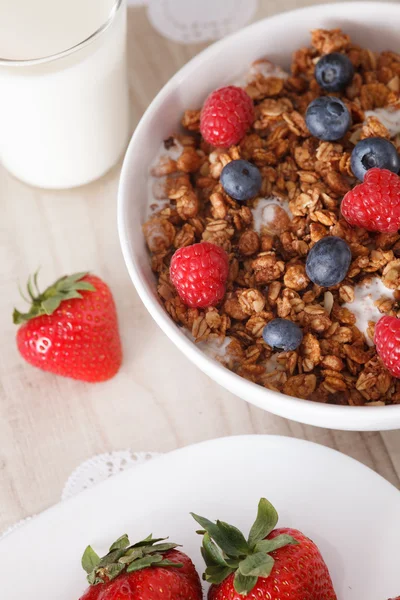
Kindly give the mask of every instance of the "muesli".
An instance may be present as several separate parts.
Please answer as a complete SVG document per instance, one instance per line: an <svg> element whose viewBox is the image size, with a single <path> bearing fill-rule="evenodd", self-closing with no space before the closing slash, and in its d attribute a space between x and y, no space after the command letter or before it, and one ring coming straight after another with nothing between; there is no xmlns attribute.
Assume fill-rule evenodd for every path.
<svg viewBox="0 0 400 600"><path fill-rule="evenodd" d="M186 134L176 134L165 140L150 172L149 218L143 227L160 298L172 319L186 330L203 350L239 375L269 389L300 398L343 405L379 405L400 403L400 380L393 376L377 353L374 338L375 325L382 316L400 317L400 234L390 223L384 232L358 226L355 215L344 218L341 209L342 198L360 182L352 171L376 166L395 171L400 138L400 55L390 51L378 53L356 46L342 30L314 30L311 35L311 47L295 50L290 73L262 58L251 65L242 89L254 107L253 118L236 143L230 143L232 131L225 131L226 147L208 143L200 133L201 107L189 107L181 118ZM202 242L216 245L227 253L229 270L222 295L217 288L214 305L190 307L171 280L170 267L174 252ZM343 279L335 285L311 273L310 249L330 235L344 241L345 249L335 246ZM229 168L223 186L221 174L225 166L238 160L251 162L261 175L257 194L243 201L235 199L225 190L230 189ZM367 140L361 148L377 138L385 141L383 163L374 163L375 153L361 156L356 164L353 149L363 140ZM329 111L343 105L350 122L339 121L339 134L324 119ZM218 128L218 113L209 98L202 109L209 119L208 140ZM265 326L278 318L286 320L283 332L279 327ZM242 125L248 117L246 100L240 117ZM317 259L313 270L321 265L318 254L324 244L314 252ZM334 91L336 77L342 78L340 91ZM301 332L299 343L294 347L298 328ZM217 98L217 105L231 100ZM345 248L350 248L348 264Z"/></svg>

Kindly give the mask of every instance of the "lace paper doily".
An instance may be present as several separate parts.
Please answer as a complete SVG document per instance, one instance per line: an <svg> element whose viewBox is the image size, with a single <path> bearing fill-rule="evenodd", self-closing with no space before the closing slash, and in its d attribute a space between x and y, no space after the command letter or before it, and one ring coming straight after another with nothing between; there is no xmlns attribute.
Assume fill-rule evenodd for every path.
<svg viewBox="0 0 400 600"><path fill-rule="evenodd" d="M64 487L61 498L62 501L67 499L121 472L129 469L135 466L146 462L151 459L160 455L159 453L149 452L132 452L129 450L124 450L98 455L91 458L80 465L69 477ZM11 526L0 534L0 540L22 526L35 516L24 519Z"/></svg>
<svg viewBox="0 0 400 600"><path fill-rule="evenodd" d="M0 533L0 540L24 525L29 521L34 518L35 518L35 516L31 516L21 520L7 528L6 530Z"/></svg>
<svg viewBox="0 0 400 600"><path fill-rule="evenodd" d="M93 457L81 464L69 477L64 487L61 498L63 500L67 499L115 475L132 467L145 462L157 456L157 453L147 452L142 452L134 453L129 450L101 454Z"/></svg>
<svg viewBox="0 0 400 600"><path fill-rule="evenodd" d="M257 8L258 0L148 0L148 15L152 24L163 36L182 43L189 43L213 40L220 38L240 28L249 22L254 15Z"/></svg>

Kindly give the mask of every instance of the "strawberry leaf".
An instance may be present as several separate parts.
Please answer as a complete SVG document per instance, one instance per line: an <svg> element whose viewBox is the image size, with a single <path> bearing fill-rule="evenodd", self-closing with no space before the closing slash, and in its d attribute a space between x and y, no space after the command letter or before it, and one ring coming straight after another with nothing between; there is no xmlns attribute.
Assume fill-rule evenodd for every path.
<svg viewBox="0 0 400 600"><path fill-rule="evenodd" d="M117 563L113 563L112 565L111 563L107 570L107 578L109 581L114 579L125 569L125 565Z"/></svg>
<svg viewBox="0 0 400 600"><path fill-rule="evenodd" d="M203 577L208 582L218 584L234 572L233 584L237 594L246 596L255 587L258 577L265 578L269 576L274 566L274 559L269 553L290 544L298 543L293 537L283 534L271 539L265 539L276 526L278 519L277 511L266 499L262 498L259 503L257 517L249 532L248 542L237 528L223 521L218 520L214 523L205 518L192 513L193 518L205 529L201 551L206 567Z"/></svg>
<svg viewBox="0 0 400 600"><path fill-rule="evenodd" d="M178 568L183 567L183 564L171 561L164 557L165 553L177 547L175 543L156 543L161 542L168 538L153 538L151 534L145 539L131 546L128 537L125 533L111 545L110 550L105 556L101 558L94 552L90 546L86 549L82 561L82 565L88 574L88 582L92 585L96 585L113 579L123 572L132 572L153 566L171 567Z"/></svg>
<svg viewBox="0 0 400 600"><path fill-rule="evenodd" d="M117 549L110 552L108 554L101 558L99 565L99 567L106 567L111 564L117 562L121 557L125 555L125 549L121 548L122 549Z"/></svg>
<svg viewBox="0 0 400 600"><path fill-rule="evenodd" d="M89 574L95 569L97 568L100 562L100 558L90 545L89 545L84 552L81 562L83 569Z"/></svg>
<svg viewBox="0 0 400 600"><path fill-rule="evenodd" d="M167 567L169 566L177 568L181 568L184 566L183 563L178 563L167 559L163 559L163 560L157 563L157 567Z"/></svg>
<svg viewBox="0 0 400 600"><path fill-rule="evenodd" d="M27 284L27 290L30 297L33 302L35 299L35 291L33 288L31 277L29 277Z"/></svg>
<svg viewBox="0 0 400 600"><path fill-rule="evenodd" d="M72 289L76 290L95 291L96 288L89 282L87 281L80 281L74 285Z"/></svg>
<svg viewBox="0 0 400 600"><path fill-rule="evenodd" d="M210 583L218 585L227 578L230 574L234 572L234 569L227 567L212 566L208 566L205 571L204 576L204 580Z"/></svg>
<svg viewBox="0 0 400 600"><path fill-rule="evenodd" d="M13 315L13 322L16 324L21 324L42 315L51 315L58 309L62 302L66 300L82 298L80 291L95 291L95 287L90 282L82 280L88 273L82 272L60 278L53 285L49 287L42 293L39 292L37 280L38 272L33 275L33 284L30 276L27 284L27 288L30 299L31 306L28 312L22 313L15 309Z"/></svg>
<svg viewBox="0 0 400 600"><path fill-rule="evenodd" d="M152 538L152 537L151 533L148 537L141 541L136 543L131 547L135 548L148 546L152 546L155 544L164 541L169 538Z"/></svg>
<svg viewBox="0 0 400 600"><path fill-rule="evenodd" d="M135 560L136 560L143 557L143 550L140 548L136 549L131 549L124 555L118 559L118 562L122 564L129 564Z"/></svg>
<svg viewBox="0 0 400 600"><path fill-rule="evenodd" d="M241 557L238 557L234 559L228 558L225 559L226 565L236 570L238 567L242 559Z"/></svg>
<svg viewBox="0 0 400 600"><path fill-rule="evenodd" d="M262 552L259 552L254 554L247 556L244 560L240 562L239 567L239 571L243 576L268 577L270 574L274 565L274 559L269 555Z"/></svg>
<svg viewBox="0 0 400 600"><path fill-rule="evenodd" d="M56 281L55 286L59 288L60 290L64 290L69 289L74 286L74 284L82 279L87 275L87 272L80 272L69 276L65 276L61 278Z"/></svg>
<svg viewBox="0 0 400 600"><path fill-rule="evenodd" d="M60 305L64 298L63 298L59 296L54 296L48 298L41 303L41 306L43 310L44 314L51 315Z"/></svg>
<svg viewBox="0 0 400 600"><path fill-rule="evenodd" d="M242 550L241 550L235 546L235 536L229 530L230 525L228 528L228 532L225 527L221 527L217 524L213 523L207 519L198 515L191 513L192 516L209 535L212 540L229 556L235 557L242 555ZM232 528L237 531L236 528Z"/></svg>
<svg viewBox="0 0 400 600"><path fill-rule="evenodd" d="M235 574L234 581L234 587L237 593L241 595L245 596L250 593L256 584L258 579L256 576L246 576L242 575L238 569Z"/></svg>
<svg viewBox="0 0 400 600"><path fill-rule="evenodd" d="M264 539L275 527L278 521L278 516L277 512L271 503L263 497L259 501L257 517L250 531L248 539L248 545L252 548L260 541Z"/></svg>
<svg viewBox="0 0 400 600"><path fill-rule="evenodd" d="M255 552L260 552L269 553L290 544L295 545L300 543L294 538L286 534L282 534L272 539L267 540L263 540L257 543L255 547Z"/></svg>
<svg viewBox="0 0 400 600"><path fill-rule="evenodd" d="M234 548L236 548L239 554L247 554L249 551L249 547L243 535L240 530L235 527L225 522L217 520L217 526L226 540L228 540Z"/></svg>
<svg viewBox="0 0 400 600"><path fill-rule="evenodd" d="M123 549L127 548L130 544L129 539L127 534L124 534L114 542L111 546L109 550L109 552L111 552L115 550Z"/></svg>
<svg viewBox="0 0 400 600"><path fill-rule="evenodd" d="M129 564L126 570L128 573L140 570L146 567L149 567L158 563L163 560L162 554L156 554L154 555L149 555L135 561Z"/></svg>
<svg viewBox="0 0 400 600"><path fill-rule="evenodd" d="M87 576L87 580L90 585L95 585L99 584L104 583L104 579L96 574L96 571L94 570Z"/></svg>
<svg viewBox="0 0 400 600"><path fill-rule="evenodd" d="M222 552L218 546L213 542L208 533L205 533L203 539L202 551L207 566L219 566L226 567L228 563L226 563Z"/></svg>
<svg viewBox="0 0 400 600"><path fill-rule="evenodd" d="M35 287L37 295L40 295L40 290L38 286L38 277L40 269L40 266L34 274L33 277L33 283Z"/></svg>
<svg viewBox="0 0 400 600"><path fill-rule="evenodd" d="M149 554L158 552L159 553L166 552L173 549L177 548L179 545L172 543L165 543L161 544L156 544L153 546L146 548L146 546L143 550L144 554Z"/></svg>
<svg viewBox="0 0 400 600"><path fill-rule="evenodd" d="M34 317L39 313L35 314L34 314L32 310L28 313L22 313L20 312L16 309L14 309L13 314L13 323L17 325L24 323Z"/></svg>
<svg viewBox="0 0 400 600"><path fill-rule="evenodd" d="M63 295L62 301L64 301L70 299L78 298L82 298L82 296L79 292L75 290L70 290L72 291L66 292Z"/></svg>

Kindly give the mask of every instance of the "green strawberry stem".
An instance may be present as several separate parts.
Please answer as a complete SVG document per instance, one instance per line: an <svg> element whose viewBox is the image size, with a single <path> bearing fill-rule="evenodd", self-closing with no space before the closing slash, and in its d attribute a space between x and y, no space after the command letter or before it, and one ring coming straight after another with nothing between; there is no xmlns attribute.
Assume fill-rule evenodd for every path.
<svg viewBox="0 0 400 600"><path fill-rule="evenodd" d="M90 585L95 585L108 582L114 579L122 572L130 573L154 566L159 567L169 567L182 568L183 564L170 561L162 556L167 552L178 547L176 543L165 543L166 538L153 538L151 534L143 540L135 544L131 545L128 537L125 533L113 543L110 548L108 554L101 558L97 554L89 545L82 556L82 566L87 574L87 579Z"/></svg>
<svg viewBox="0 0 400 600"><path fill-rule="evenodd" d="M24 300L31 304L30 309L26 314L14 309L13 315L13 322L18 325L26 322L41 315L51 315L60 305L65 300L76 298L83 298L79 291L95 291L94 287L90 282L82 280L88 273L82 272L60 278L51 286L41 293L38 287L38 271L33 275L33 279L29 277L27 285L27 290L30 300L29 300L21 293Z"/></svg>
<svg viewBox="0 0 400 600"><path fill-rule="evenodd" d="M279 535L272 539L265 539L277 525L278 515L274 507L264 497L259 501L257 517L246 540L242 533L235 527L219 520L214 523L191 512L193 517L203 529L197 533L203 534L203 539L201 551L206 567L203 579L212 584L221 584L229 575L234 574L234 588L238 594L245 596L255 587L259 577L264 578L269 576L274 565L274 560L270 553L287 545L299 543L293 537L285 534Z"/></svg>

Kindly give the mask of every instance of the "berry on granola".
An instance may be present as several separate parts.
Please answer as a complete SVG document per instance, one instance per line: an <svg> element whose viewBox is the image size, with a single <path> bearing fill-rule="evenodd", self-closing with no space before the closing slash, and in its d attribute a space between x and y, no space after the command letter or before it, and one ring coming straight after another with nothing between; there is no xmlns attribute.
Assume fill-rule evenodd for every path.
<svg viewBox="0 0 400 600"><path fill-rule="evenodd" d="M228 162L222 170L220 178L221 184L224 190L229 196L238 201L244 201L255 197L260 191L262 183L262 177L258 168L248 161L238 159Z"/></svg>
<svg viewBox="0 0 400 600"><path fill-rule="evenodd" d="M303 338L303 334L299 326L295 323L287 319L277 318L267 323L263 330L263 339L271 348L284 350L285 351L292 351L298 348Z"/></svg>
<svg viewBox="0 0 400 600"><path fill-rule="evenodd" d="M364 182L358 185L346 194L342 202L341 209L343 215L349 224L362 227L370 231L376 231L384 233L394 233L400 229L400 178L397 174L385 169L372 168L365 173Z"/></svg>
<svg viewBox="0 0 400 600"><path fill-rule="evenodd" d="M348 86L351 82L354 75L354 67L350 59L347 55L336 52L335 52L322 56L318 61L315 68L315 77L319 85L327 92L339 92Z"/></svg>
<svg viewBox="0 0 400 600"><path fill-rule="evenodd" d="M351 167L354 174L359 180L363 181L366 173L369 169L374 168L387 169L397 174L400 169L400 158L394 145L387 139L380 137L370 137L362 140L357 143L351 155Z"/></svg>
<svg viewBox="0 0 400 600"><path fill-rule="evenodd" d="M400 319L392 316L384 316L376 323L374 340L378 353L389 372L395 377L400 377Z"/></svg>
<svg viewBox="0 0 400 600"><path fill-rule="evenodd" d="M306 261L306 272L309 278L314 284L325 287L329 287L334 286L342 282L346 276L352 259L351 250L347 242L341 238L336 236L327 236L315 243L309 252Z"/></svg>
<svg viewBox="0 0 400 600"><path fill-rule="evenodd" d="M181 248L175 252L171 260L170 271L171 279L183 301L191 308L215 306L224 296L229 267L229 259L225 251L217 245L205 242Z"/></svg>
<svg viewBox="0 0 400 600"><path fill-rule="evenodd" d="M242 139L254 120L254 110L253 103L250 97L242 88L235 86L228 86L212 92L206 100L203 106L200 117L200 126L201 132L205 140L214 146L225 147L238 143Z"/></svg>
<svg viewBox="0 0 400 600"><path fill-rule="evenodd" d="M328 141L337 141L344 137L350 126L351 122L351 116L347 107L343 101L336 97L322 96L312 101L307 109L305 118L307 127L310 133L315 137L321 140Z"/></svg>

